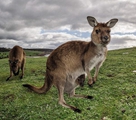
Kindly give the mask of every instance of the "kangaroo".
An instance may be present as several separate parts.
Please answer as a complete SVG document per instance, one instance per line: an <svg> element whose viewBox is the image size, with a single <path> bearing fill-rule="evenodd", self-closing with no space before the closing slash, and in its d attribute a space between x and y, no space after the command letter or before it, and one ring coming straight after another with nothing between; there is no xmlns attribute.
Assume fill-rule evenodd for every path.
<svg viewBox="0 0 136 120"><path fill-rule="evenodd" d="M22 79L24 75L24 71L25 59L25 53L23 49L19 46L15 46L10 50L9 55L9 60L10 72L10 76L5 80L8 81L13 75L14 73L15 76L19 74L19 71L21 67L22 73L20 77L20 79Z"/></svg>
<svg viewBox="0 0 136 120"><path fill-rule="evenodd" d="M106 46L110 41L110 28L111 28L115 25L118 20L119 19L112 19L106 23L98 23L94 17L88 16L87 19L89 23L93 28L93 30L91 36L92 40L90 42L80 41L70 41L63 44L54 50L49 56L47 60L46 67L45 81L43 86L39 88L33 86L29 84L23 84L23 86L28 88L38 93L46 93L52 86L53 85L57 87L59 99L59 104L63 106L71 109L76 112L80 113L82 111L74 106L68 105L64 99L64 92L69 94L70 97L75 97L91 99L94 97L92 96L75 94L75 90L80 84L81 83L77 83L78 79L82 78L81 75L85 74L86 72L89 77L89 82L87 83L92 84L94 79L95 82L97 77L99 69L106 57L107 50ZM93 80L90 74L90 72L95 66L95 73L94 78Z"/></svg>
<svg viewBox="0 0 136 120"><path fill-rule="evenodd" d="M84 85L85 78L85 74L80 75L76 80L76 83L81 87L85 86Z"/></svg>

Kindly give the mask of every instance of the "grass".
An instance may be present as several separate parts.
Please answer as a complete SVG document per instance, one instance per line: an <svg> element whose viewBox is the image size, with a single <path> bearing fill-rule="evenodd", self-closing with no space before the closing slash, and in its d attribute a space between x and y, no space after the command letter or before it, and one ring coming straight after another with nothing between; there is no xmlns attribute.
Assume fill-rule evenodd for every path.
<svg viewBox="0 0 136 120"><path fill-rule="evenodd" d="M0 59L5 58L9 57L8 56L8 52L0 52Z"/></svg>
<svg viewBox="0 0 136 120"><path fill-rule="evenodd" d="M58 104L58 94L56 88L52 87L50 91L46 94L37 94L26 89L22 87L22 84L29 83L38 86L43 86L44 78L46 58L44 57L37 58L27 57L26 61L25 72L25 76L21 81L18 76L13 76L10 80L6 82L6 78L9 76L9 72L8 59L0 59L0 118L2 120L135 120L136 118L136 73L132 71L136 70L136 48L132 48L130 49L126 49L110 51L109 50L107 58L100 70L99 74L98 79L91 89L87 84L87 79L84 88L77 88L75 93L90 95L94 96L94 99L90 100L77 98L69 98L67 94L65 94L65 98L66 102L77 107L82 110L81 114L73 112L72 110L63 107Z"/></svg>

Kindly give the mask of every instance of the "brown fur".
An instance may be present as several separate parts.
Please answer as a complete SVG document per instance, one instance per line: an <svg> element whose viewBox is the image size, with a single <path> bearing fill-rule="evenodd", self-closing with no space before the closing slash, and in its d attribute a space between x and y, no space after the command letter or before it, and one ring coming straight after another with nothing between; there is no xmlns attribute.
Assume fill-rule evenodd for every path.
<svg viewBox="0 0 136 120"><path fill-rule="evenodd" d="M85 76L85 74L83 74L79 76L76 80L77 85L81 86L82 88L84 86Z"/></svg>
<svg viewBox="0 0 136 120"><path fill-rule="evenodd" d="M24 75L24 71L25 59L25 53L23 49L19 46L15 46L10 50L9 55L9 61L10 71L10 75L7 79L7 82L13 75L14 73L15 76L19 74L19 70L21 69L22 71L22 75L21 73L20 79L22 79Z"/></svg>
<svg viewBox="0 0 136 120"><path fill-rule="evenodd" d="M84 79L84 74L87 73L89 79L88 84L92 84L96 80L98 73L100 67L105 59L107 51L106 45L109 43L110 39L110 28L114 26L117 21L117 19L113 19L106 23L98 23L95 18L89 16L87 19L90 25L94 28L91 36L92 40L90 42L80 41L71 41L64 44L60 46L51 53L47 60L46 69L46 75L44 84L41 88L37 88L33 86L28 84L24 84L23 86L28 88L38 93L46 93L51 87L53 84L58 90L59 100L59 104L60 104L65 107L69 108L76 112L81 112L81 110L73 106L69 105L65 102L63 94L64 94L64 92L68 93L71 97L77 97L86 98L90 99L93 98L92 96L80 95L75 94L75 89L80 85L81 87L80 80L80 79ZM90 72L95 66L96 71L95 72L94 79L91 78Z"/></svg>

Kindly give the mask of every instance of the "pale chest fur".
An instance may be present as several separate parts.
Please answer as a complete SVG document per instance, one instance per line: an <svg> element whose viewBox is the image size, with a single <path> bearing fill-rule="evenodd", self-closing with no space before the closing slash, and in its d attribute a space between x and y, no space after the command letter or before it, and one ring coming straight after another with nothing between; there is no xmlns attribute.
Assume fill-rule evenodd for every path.
<svg viewBox="0 0 136 120"><path fill-rule="evenodd" d="M90 56L90 58L86 64L85 69L90 71L91 70L98 65L100 65L100 67L105 60L107 51L107 48L102 46L97 46L97 47L94 52L95 52L95 55L94 56Z"/></svg>
<svg viewBox="0 0 136 120"><path fill-rule="evenodd" d="M96 66L99 64L102 64L104 62L105 58L106 58L104 53L102 52L101 52L96 55L91 59L90 60L87 66L85 67L89 67L89 70L91 70Z"/></svg>

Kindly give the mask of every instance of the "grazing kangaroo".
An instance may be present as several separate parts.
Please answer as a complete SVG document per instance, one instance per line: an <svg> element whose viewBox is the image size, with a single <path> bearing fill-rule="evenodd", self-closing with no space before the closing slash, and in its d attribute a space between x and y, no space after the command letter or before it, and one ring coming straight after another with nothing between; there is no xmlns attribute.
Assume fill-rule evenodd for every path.
<svg viewBox="0 0 136 120"><path fill-rule="evenodd" d="M8 81L13 75L14 73L15 76L19 74L19 71L21 67L22 73L20 79L22 79L24 74L24 70L25 60L25 53L23 49L19 46L15 46L10 50L9 55L9 60L10 72L10 76L5 80Z"/></svg>
<svg viewBox="0 0 136 120"><path fill-rule="evenodd" d="M28 88L38 93L46 93L51 87L53 84L58 90L59 100L59 104L60 104L65 107L69 108L76 112L81 112L81 110L73 106L67 104L65 100L64 99L64 92L68 93L71 97L77 97L90 99L94 97L90 96L84 95L79 95L75 94L75 90L77 86L81 85L78 79L79 79L83 78L83 74L87 73L88 77L89 75L89 80L88 84L92 85L93 81L93 80L96 81L99 69L105 59L107 51L106 45L110 42L110 28L111 28L115 25L118 20L119 19L112 19L106 23L98 23L94 17L88 16L87 19L90 25L94 28L91 36L92 40L90 42L80 41L71 41L63 44L54 50L47 59L45 80L44 85L40 88L38 88L28 84L24 84L23 86ZM90 70L92 70L95 66L96 72L95 70L94 80L90 75Z"/></svg>

